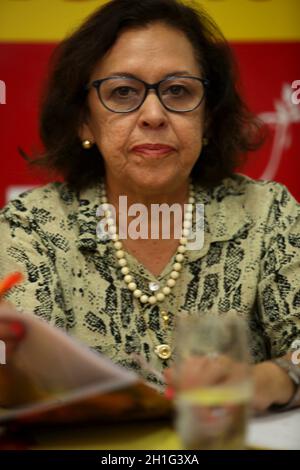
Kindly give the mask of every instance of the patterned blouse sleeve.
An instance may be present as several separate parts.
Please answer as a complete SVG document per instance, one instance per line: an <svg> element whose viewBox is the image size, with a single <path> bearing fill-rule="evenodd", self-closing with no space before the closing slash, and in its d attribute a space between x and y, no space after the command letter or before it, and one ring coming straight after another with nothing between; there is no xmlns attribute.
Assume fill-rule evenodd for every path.
<svg viewBox="0 0 300 470"><path fill-rule="evenodd" d="M55 252L38 223L29 217L27 213L18 207L18 199L8 205L0 214L1 247L0 252L0 279L11 272L20 271L25 275L25 281L11 290L6 296L6 300L13 304L18 310L36 314L55 326L65 327L64 301L61 287L55 266Z"/></svg>
<svg viewBox="0 0 300 470"><path fill-rule="evenodd" d="M263 257L262 255L260 281L258 287L258 304L260 315L271 357L282 356L291 350L292 344L296 339L300 340L300 206L289 193L286 188L278 184L273 185L270 191L274 192L274 197L269 209L268 220L264 227Z"/></svg>

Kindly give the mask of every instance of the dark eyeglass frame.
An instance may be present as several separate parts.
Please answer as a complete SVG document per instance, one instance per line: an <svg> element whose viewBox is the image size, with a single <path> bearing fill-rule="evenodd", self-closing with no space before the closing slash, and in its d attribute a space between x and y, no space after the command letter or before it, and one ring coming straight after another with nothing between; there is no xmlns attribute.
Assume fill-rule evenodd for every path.
<svg viewBox="0 0 300 470"><path fill-rule="evenodd" d="M94 80L89 84L85 86L85 90L88 91L92 88L95 88L97 92L98 98L105 108L112 112L120 114L124 114L132 112L138 110L142 106L146 99L150 90L154 90L160 102L164 108L171 112L178 113L192 112L200 106L206 94L206 91L209 86L210 80L189 75L187 76L180 75L170 76L155 83L150 84L142 80L135 77L125 76L112 76L101 79ZM145 93L143 98L140 104L132 109L125 111L117 111L113 110L106 105L102 99L100 91L100 87L102 83L112 79L129 79L135 80L143 84L145 88ZM159 93L159 88L161 84L169 80L180 79L180 78L195 79L202 83L204 91L201 99L195 107L191 109L181 111L175 110L165 105Z"/></svg>

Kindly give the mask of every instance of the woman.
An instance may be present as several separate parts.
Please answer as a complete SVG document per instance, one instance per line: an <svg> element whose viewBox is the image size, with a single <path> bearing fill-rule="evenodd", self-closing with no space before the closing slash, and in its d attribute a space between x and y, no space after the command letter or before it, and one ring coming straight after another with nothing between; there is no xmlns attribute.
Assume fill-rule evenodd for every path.
<svg viewBox="0 0 300 470"><path fill-rule="evenodd" d="M173 338L175 317L195 311L216 312L224 317L234 309L245 318L251 335L255 390L254 407L260 410L273 405L299 405L297 383L287 371L293 341L300 336L299 294L299 207L283 186L270 182L257 182L233 173L240 155L258 147L261 136L259 125L242 102L236 88L233 62L228 46L214 24L202 12L198 15L193 9L174 0L113 0L99 10L59 47L41 114L41 134L46 151L39 163L62 174L66 184L56 183L26 193L10 203L1 213L2 247L0 257L1 274L21 269L26 275L26 282L14 290L8 298L18 308L38 315L124 366L135 369L150 381L156 378L147 369L161 370L172 367ZM119 239L123 224L119 196L126 196L127 208L138 203L148 210L147 236L158 223L150 217L153 204L177 205L182 211L183 237L163 237L161 231L156 239L152 237ZM205 212L204 244L198 249L188 250L187 237L196 204L204 204ZM112 237L102 237L96 210L101 203ZM0 337L9 342L13 351L18 334L2 323ZM223 359L199 364L199 372L209 366L218 381ZM283 356L281 365L271 359ZM116 209L115 222L109 207ZM177 227L174 219L170 229Z"/></svg>

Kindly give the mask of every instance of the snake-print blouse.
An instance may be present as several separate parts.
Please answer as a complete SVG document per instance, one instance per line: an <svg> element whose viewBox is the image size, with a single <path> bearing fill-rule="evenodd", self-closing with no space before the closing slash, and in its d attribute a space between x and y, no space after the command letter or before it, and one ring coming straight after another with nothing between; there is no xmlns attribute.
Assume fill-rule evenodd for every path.
<svg viewBox="0 0 300 470"><path fill-rule="evenodd" d="M160 370L173 360L161 360L154 352L157 345L166 343L173 347L174 325L177 317L192 312L223 316L233 311L245 318L250 333L253 362L258 362L268 358L285 354L295 339L300 339L300 207L284 186L273 182L255 181L241 175L236 175L209 191L196 185L196 202L205 204L205 227L204 246L199 250L187 251L180 276L170 295L160 304L142 306L125 285L111 240L101 241L96 234L97 217L96 210L100 203L99 189L94 187L77 194L61 182L28 191L9 203L0 213L1 248L0 253L0 277L15 270L24 271L27 280L6 297L19 308L35 314L56 326L64 329L71 335L92 348L110 357L114 362L136 370L151 380L151 376L141 369L134 355L139 354L155 369ZM163 283L169 277L174 261L173 257L157 279L131 255L125 254L136 283L142 291L149 292L149 283L154 280ZM162 310L168 312L170 321L167 327L162 318Z"/></svg>

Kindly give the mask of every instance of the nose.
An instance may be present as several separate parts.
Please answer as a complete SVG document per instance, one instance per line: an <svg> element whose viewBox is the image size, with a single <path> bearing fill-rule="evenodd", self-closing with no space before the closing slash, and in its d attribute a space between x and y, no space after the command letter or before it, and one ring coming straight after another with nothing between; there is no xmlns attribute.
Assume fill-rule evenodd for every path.
<svg viewBox="0 0 300 470"><path fill-rule="evenodd" d="M166 126L168 119L167 114L167 110L163 106L159 99L154 90L149 90L148 94L145 100L140 109L139 118L139 126L146 128L162 128Z"/></svg>

